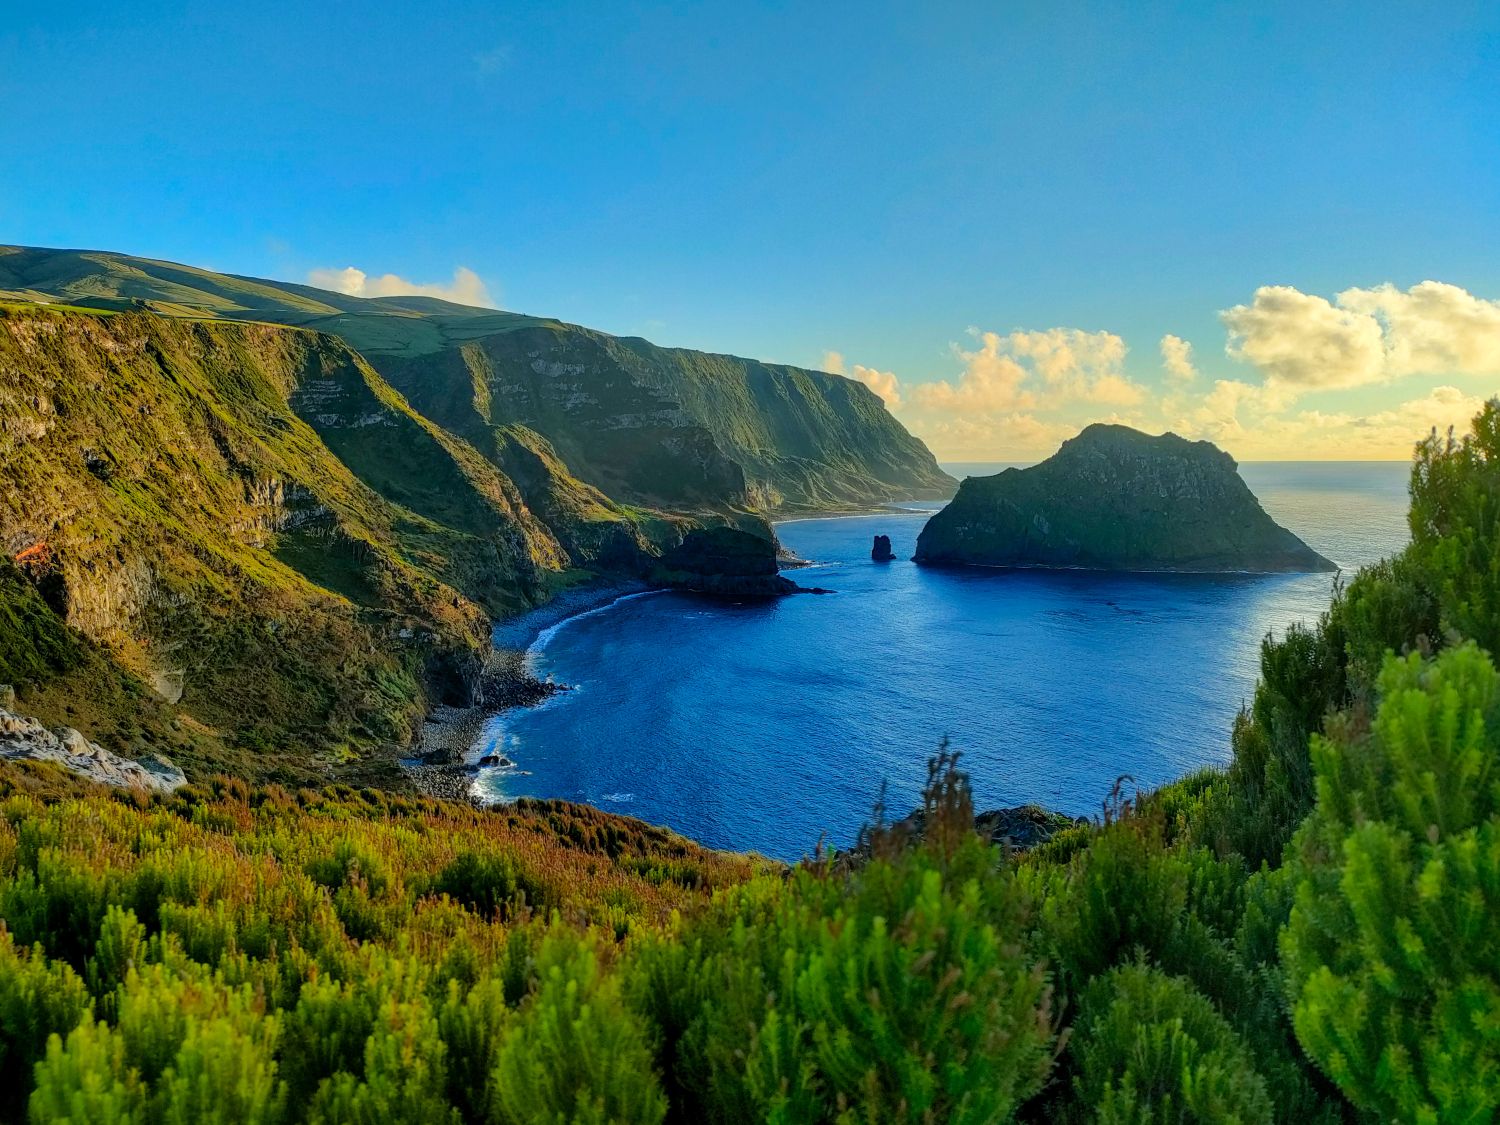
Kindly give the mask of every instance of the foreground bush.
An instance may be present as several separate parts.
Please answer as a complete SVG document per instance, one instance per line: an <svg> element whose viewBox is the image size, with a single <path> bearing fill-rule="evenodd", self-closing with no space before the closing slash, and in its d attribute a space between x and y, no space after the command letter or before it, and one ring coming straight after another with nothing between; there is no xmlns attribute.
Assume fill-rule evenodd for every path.
<svg viewBox="0 0 1500 1125"><path fill-rule="evenodd" d="M1316 810L1298 834L1292 868L1299 883L1283 945L1298 1035L1307 1050L1357 1105L1393 1120L1448 1122L1489 1120L1500 1100L1500 869L1500 681L1488 657L1471 644L1424 662L1418 655L1390 660L1380 680L1381 703L1372 727L1350 719L1312 745L1319 797Z"/></svg>

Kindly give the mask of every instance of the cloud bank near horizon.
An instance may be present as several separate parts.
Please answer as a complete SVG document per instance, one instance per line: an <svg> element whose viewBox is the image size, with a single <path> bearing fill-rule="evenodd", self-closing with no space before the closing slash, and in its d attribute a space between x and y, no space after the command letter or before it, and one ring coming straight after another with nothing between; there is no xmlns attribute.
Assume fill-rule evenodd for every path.
<svg viewBox="0 0 1500 1125"><path fill-rule="evenodd" d="M1214 441L1242 459L1405 459L1418 439L1434 428L1465 427L1486 398L1500 393L1500 302L1479 297L1458 286L1429 280L1402 290L1391 284L1346 289L1330 299L1288 286L1261 286L1248 301L1218 313L1225 330L1220 370L1209 373L1191 341L1171 333L1160 338L1151 374L1130 371L1128 343L1117 333L1062 327L1001 332L969 328L969 343L948 345L956 371L920 381L904 380L893 373L846 362L841 352L825 353L824 368L864 381L943 460L1030 460L1044 457L1089 422L1110 421Z"/></svg>
<svg viewBox="0 0 1500 1125"><path fill-rule="evenodd" d="M306 284L319 288L359 297L424 296L475 307L499 308L484 282L473 270L466 267L457 267L449 283L415 283L392 273L372 276L352 265L342 268L320 268L309 271Z"/></svg>

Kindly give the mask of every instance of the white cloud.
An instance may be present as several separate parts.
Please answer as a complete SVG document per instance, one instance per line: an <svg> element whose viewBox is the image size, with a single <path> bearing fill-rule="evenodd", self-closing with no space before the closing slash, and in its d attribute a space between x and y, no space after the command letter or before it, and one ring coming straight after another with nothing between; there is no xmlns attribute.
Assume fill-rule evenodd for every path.
<svg viewBox="0 0 1500 1125"><path fill-rule="evenodd" d="M819 362L819 370L861 382L883 400L889 410L895 411L903 405L899 379L895 374L858 364L848 365L843 354L832 349L824 352Z"/></svg>
<svg viewBox="0 0 1500 1125"><path fill-rule="evenodd" d="M856 364L850 373L851 377L861 382L881 398L890 410L898 409L903 405L897 376L891 372L886 372Z"/></svg>
<svg viewBox="0 0 1500 1125"><path fill-rule="evenodd" d="M1251 306L1239 305L1220 313L1229 333L1227 353L1258 368L1268 380L1306 389L1352 387L1380 380L1383 372L1384 350L1380 325L1373 317L1337 308L1326 299L1283 286L1265 286L1256 290Z"/></svg>
<svg viewBox="0 0 1500 1125"><path fill-rule="evenodd" d="M472 270L465 267L455 269L452 281L446 285L438 283L421 284L412 282L391 273L373 277L350 265L342 269L314 269L309 272L307 280L310 285L356 297L425 296L471 306L493 308L498 307L481 278Z"/></svg>
<svg viewBox="0 0 1500 1125"><path fill-rule="evenodd" d="M1500 301L1483 300L1456 286L1426 280L1404 292L1387 283L1372 289L1349 289L1337 296L1341 307L1376 318L1385 329L1387 369L1393 376L1412 374L1457 374L1481 376L1500 375Z"/></svg>
<svg viewBox="0 0 1500 1125"><path fill-rule="evenodd" d="M1176 335L1168 334L1161 337L1160 346L1164 371L1169 379L1181 383L1187 383L1195 380L1198 374L1192 358L1192 344Z"/></svg>
<svg viewBox="0 0 1500 1125"><path fill-rule="evenodd" d="M1081 427L1076 423L1045 420L1026 412L1014 412L1009 414L973 417L958 416L922 419L912 422L912 431L939 452L942 459L983 461L1008 460L1025 461L1042 459L1054 453L1062 441L1077 434Z"/></svg>
<svg viewBox="0 0 1500 1125"><path fill-rule="evenodd" d="M1112 333L1056 328L1042 331L1015 331L1005 335L970 329L981 345L972 351L953 345L953 352L965 368L956 382L942 380L916 385L910 393L913 401L927 409L996 412L1056 407L1072 401L1121 406L1137 405L1145 400L1145 389L1124 376L1123 367L1126 349L1123 339Z"/></svg>
<svg viewBox="0 0 1500 1125"><path fill-rule="evenodd" d="M1435 428L1441 432L1454 425L1461 433L1483 405L1484 395L1471 395L1451 385L1435 386L1425 395L1371 414L1346 411L1303 410L1289 413L1290 400L1274 389L1223 379L1191 409L1173 419L1170 427L1184 436L1212 440L1238 458L1400 459L1409 456L1414 444Z"/></svg>
<svg viewBox="0 0 1500 1125"><path fill-rule="evenodd" d="M1371 289L1351 288L1337 295L1334 302L1281 285L1258 288L1250 305L1238 305L1220 314L1229 332L1227 354L1257 367L1271 383L1301 390L1338 389L1383 382L1414 374L1480 376L1500 374L1500 302L1481 299L1456 286L1427 280L1403 292L1388 283Z"/></svg>

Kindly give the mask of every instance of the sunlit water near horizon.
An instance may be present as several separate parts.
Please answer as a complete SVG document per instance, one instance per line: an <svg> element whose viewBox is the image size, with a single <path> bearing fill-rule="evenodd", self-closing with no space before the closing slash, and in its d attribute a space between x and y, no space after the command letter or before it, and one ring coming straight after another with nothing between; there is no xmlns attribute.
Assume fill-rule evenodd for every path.
<svg viewBox="0 0 1500 1125"><path fill-rule="evenodd" d="M1254 689L1260 639L1297 621L1314 621L1330 602L1332 575L1156 575L920 568L908 561L934 504L858 517L806 519L779 524L782 542L817 566L793 573L799 581L838 592L735 604L668 592L632 597L549 629L532 648L535 670L576 687L540 706L494 717L480 744L508 754L517 768L483 771L477 787L490 797L544 796L580 801L668 826L706 844L794 860L824 839L841 846L851 842L887 781L887 806L899 816L918 802L927 759L945 735L962 754L981 809L1036 801L1071 814L1092 815L1122 773L1146 789L1228 756L1232 717ZM1407 466L1401 463L1250 463L1240 472L1270 514L1350 572L1404 546ZM890 534L899 561L878 565L869 558L873 535ZM957 476L998 471L998 465L945 465Z"/></svg>

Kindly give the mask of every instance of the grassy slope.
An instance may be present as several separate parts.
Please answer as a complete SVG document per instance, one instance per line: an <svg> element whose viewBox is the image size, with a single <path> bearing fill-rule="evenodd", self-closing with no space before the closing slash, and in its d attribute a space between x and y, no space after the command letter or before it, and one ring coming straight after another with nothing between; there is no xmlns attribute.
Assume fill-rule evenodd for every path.
<svg viewBox="0 0 1500 1125"><path fill-rule="evenodd" d="M273 748L305 738L326 747L404 737L420 715L428 687L462 694L487 644L486 615L526 607L566 563L559 544L528 513L512 485L487 460L417 415L339 340L259 324L233 325L14 307L0 308L0 541L11 555L43 545L59 611L144 681L182 682L182 710L245 744Z"/></svg>
<svg viewBox="0 0 1500 1125"><path fill-rule="evenodd" d="M742 504L747 486L755 503L765 506L842 506L902 496L946 496L954 487L927 450L888 414L877 398L857 382L822 373L620 339L553 320L463 306L421 297L362 299L287 283L258 280L106 252L0 247L0 296L71 301L111 308L146 300L158 313L276 321L337 334L363 353L427 415L486 449L472 427L476 417L498 425L518 423L540 430L578 475L620 499L686 508ZM539 379L536 366L578 365L595 402L582 402L553 375ZM610 422L624 415L638 421L635 433ZM488 368L475 395L475 356Z"/></svg>

